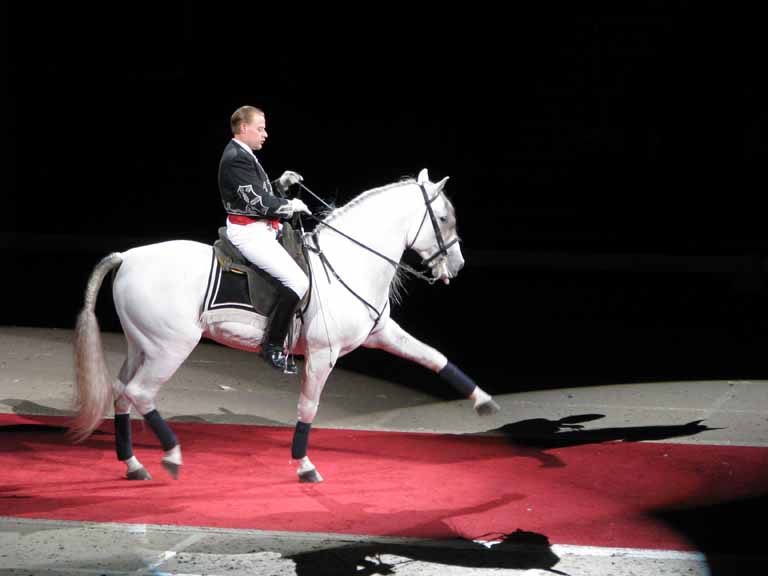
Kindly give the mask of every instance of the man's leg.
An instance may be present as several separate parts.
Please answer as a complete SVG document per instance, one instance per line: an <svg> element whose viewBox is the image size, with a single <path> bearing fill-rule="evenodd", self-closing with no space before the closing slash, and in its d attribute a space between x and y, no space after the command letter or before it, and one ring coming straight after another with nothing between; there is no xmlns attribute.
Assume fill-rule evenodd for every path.
<svg viewBox="0 0 768 576"><path fill-rule="evenodd" d="M273 366L283 370L287 369L287 355L285 351L285 339L297 306L309 288L309 280L303 271L277 241L275 231L264 224L259 223L246 226L228 224L228 237L247 259L281 283L278 302L272 314L268 331L262 343L262 356Z"/></svg>
<svg viewBox="0 0 768 576"><path fill-rule="evenodd" d="M285 349L286 337L295 313L296 308L299 304L300 300L297 294L292 290L286 287L281 287L278 303L272 313L267 332L262 342L262 356L275 367L290 373L296 373L295 365L289 367L288 356Z"/></svg>

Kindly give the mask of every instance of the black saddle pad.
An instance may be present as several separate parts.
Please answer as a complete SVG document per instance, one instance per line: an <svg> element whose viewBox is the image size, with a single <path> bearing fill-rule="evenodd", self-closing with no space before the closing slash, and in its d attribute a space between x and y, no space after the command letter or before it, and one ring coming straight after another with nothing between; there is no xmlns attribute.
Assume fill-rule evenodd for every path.
<svg viewBox="0 0 768 576"><path fill-rule="evenodd" d="M205 302L205 311L229 308L234 308L266 316L270 315L277 301L277 290L273 289L274 295L265 294L263 301L259 303L259 308L254 307L251 302L249 278L247 274L223 270L214 251Z"/></svg>
<svg viewBox="0 0 768 576"><path fill-rule="evenodd" d="M219 228L219 239L214 244L214 251L205 303L205 310L228 308L236 308L250 311L266 316L270 316L279 298L281 286L274 278L264 271L250 264L235 246L231 244L226 235L226 228ZM283 223L283 229L278 239L283 246L305 273L309 275L309 270L300 233L292 228L289 223ZM309 290L301 306L305 305L309 295Z"/></svg>

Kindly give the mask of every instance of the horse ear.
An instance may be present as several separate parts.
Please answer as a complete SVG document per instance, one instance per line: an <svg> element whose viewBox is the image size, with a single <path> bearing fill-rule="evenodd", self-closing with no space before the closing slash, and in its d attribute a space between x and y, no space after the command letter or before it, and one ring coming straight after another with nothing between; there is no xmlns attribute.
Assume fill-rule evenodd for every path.
<svg viewBox="0 0 768 576"><path fill-rule="evenodd" d="M422 184L429 181L429 179L428 170L425 168L420 171L417 180L418 184Z"/></svg>
<svg viewBox="0 0 768 576"><path fill-rule="evenodd" d="M449 179L449 176L446 176L439 182L435 185L435 189L439 192L440 191L442 191L446 184Z"/></svg>

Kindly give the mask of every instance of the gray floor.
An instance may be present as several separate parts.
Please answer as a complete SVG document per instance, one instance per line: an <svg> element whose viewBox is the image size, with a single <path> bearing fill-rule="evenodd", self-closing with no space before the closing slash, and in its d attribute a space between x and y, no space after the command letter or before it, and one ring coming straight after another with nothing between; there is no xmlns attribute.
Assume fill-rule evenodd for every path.
<svg viewBox="0 0 768 576"><path fill-rule="evenodd" d="M147 525L97 524L0 518L0 574L403 574L546 574L548 569L571 575L709 574L703 554L561 546L543 547L527 545L496 547L491 543L433 542L345 535L286 533ZM721 381L650 383L553 390L497 396L502 412L484 419L476 417L469 401L443 401L401 385L338 369L332 375L322 399L315 426L400 431L485 432L519 420L535 418L554 420L586 412L606 415L597 421L584 423L585 428L679 425L702 419L712 429L690 436L663 440L682 443L768 446L768 381ZM295 422L298 380L270 371L253 355L203 342L162 391L158 403L165 417L227 423L291 426ZM69 414L72 388L71 331L0 327L0 412L31 414ZM109 368L116 373L122 361L124 345L120 334L104 334Z"/></svg>

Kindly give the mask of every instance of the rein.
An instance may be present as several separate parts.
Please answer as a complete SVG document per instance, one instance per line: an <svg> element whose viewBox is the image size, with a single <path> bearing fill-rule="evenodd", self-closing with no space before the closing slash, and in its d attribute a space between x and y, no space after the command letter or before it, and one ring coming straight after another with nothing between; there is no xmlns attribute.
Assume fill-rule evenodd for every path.
<svg viewBox="0 0 768 576"><path fill-rule="evenodd" d="M376 317L369 334L373 333L382 317L389 303L389 299L387 299L381 311L352 289L341 277L336 271L320 247L318 234L316 229L309 235L313 238L314 246L304 244L308 249L318 254L327 278L330 284L329 270L344 288L374 313ZM438 256L447 257L447 250L460 239L457 237L446 245L439 228L436 217L432 208L432 203L440 196L440 191L433 198L429 199L424 184L418 183L424 198L426 210L414 239L406 248L412 248L420 234L427 216L429 214L438 244L438 252L422 260L422 264L428 264ZM402 262L397 262L329 224L322 219L314 215L307 215L314 221L328 228L360 247L368 251L389 263L397 270L402 270L432 285L439 279L426 274ZM299 181L299 186L320 202L323 206L332 211L332 207ZM298 216L300 226L303 231L300 214Z"/></svg>
<svg viewBox="0 0 768 576"><path fill-rule="evenodd" d="M422 264L427 264L439 256L447 256L447 250L460 240L457 237L446 245L444 241L431 205L439 197L440 191L430 200L423 184L419 184L425 201L426 209L417 233L413 240L407 248L411 248L417 240L427 216L430 217L438 244L438 251L431 256L422 260ZM401 269L410 274L433 285L439 278L425 274L403 262L397 262L341 231L314 215L309 215L310 218L328 228L357 245L381 258L391 264L397 269ZM303 184L299 183L300 187L306 191L330 210L334 209ZM320 256L322 261L328 260L319 248L316 232L312 232L317 247L316 251Z"/></svg>

